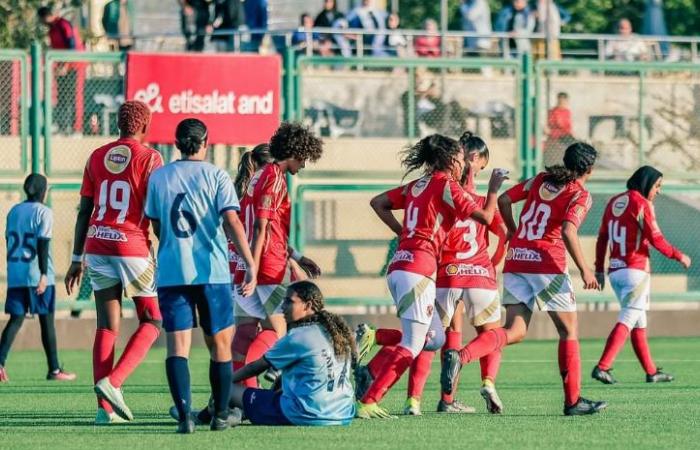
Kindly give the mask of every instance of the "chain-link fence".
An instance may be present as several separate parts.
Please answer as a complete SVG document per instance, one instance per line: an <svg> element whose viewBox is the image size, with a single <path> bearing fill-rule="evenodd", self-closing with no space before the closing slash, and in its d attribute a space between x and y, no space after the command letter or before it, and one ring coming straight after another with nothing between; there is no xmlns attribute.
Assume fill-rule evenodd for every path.
<svg viewBox="0 0 700 450"><path fill-rule="evenodd" d="M696 178L695 172L700 166L700 66L680 64L627 64L563 61L559 62L544 62L537 65L536 154L541 166L560 163L565 148L572 140L579 139L591 142L600 152L597 171L608 177L623 178L642 164L655 165L669 177L681 179Z"/></svg>
<svg viewBox="0 0 700 450"><path fill-rule="evenodd" d="M28 167L28 108L29 104L27 60L27 56L25 52L14 50L0 50L0 146L3 150L3 156L0 160L0 174L11 176L24 174Z"/></svg>
<svg viewBox="0 0 700 450"><path fill-rule="evenodd" d="M406 144L435 132L457 137L466 130L471 130L485 138L489 144L494 166L505 167L517 175L520 171L520 155L517 145L520 134L522 76L520 62L483 59L454 60L378 58L342 58L302 57L297 63L296 114L319 135L331 139L333 160L321 160L314 170L335 170L400 173L397 152Z"/></svg>

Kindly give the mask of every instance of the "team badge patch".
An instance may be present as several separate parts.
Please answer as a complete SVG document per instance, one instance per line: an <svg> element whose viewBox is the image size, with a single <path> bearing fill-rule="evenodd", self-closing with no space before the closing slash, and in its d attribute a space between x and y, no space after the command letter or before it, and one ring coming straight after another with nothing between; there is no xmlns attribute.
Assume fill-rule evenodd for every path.
<svg viewBox="0 0 700 450"><path fill-rule="evenodd" d="M429 177L425 177L416 181L411 188L411 194L413 197L417 197L421 195L429 183L430 179Z"/></svg>
<svg viewBox="0 0 700 450"><path fill-rule="evenodd" d="M550 201L554 199L562 192L563 192L563 188L547 182L541 184L539 191L539 194L542 199L546 201Z"/></svg>
<svg viewBox="0 0 700 450"><path fill-rule="evenodd" d="M612 212L615 217L620 217L624 212L629 204L629 196L626 194L621 196L615 200L612 206Z"/></svg>
<svg viewBox="0 0 700 450"><path fill-rule="evenodd" d="M129 147L124 145L120 145L112 148L106 153L104 160L105 167L111 174L121 174L127 167L131 159L131 151Z"/></svg>

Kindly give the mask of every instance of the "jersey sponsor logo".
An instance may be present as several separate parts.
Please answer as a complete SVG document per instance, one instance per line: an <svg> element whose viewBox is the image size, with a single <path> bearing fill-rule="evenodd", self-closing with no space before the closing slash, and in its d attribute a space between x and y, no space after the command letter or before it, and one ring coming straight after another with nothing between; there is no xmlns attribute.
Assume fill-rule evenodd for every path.
<svg viewBox="0 0 700 450"><path fill-rule="evenodd" d="M460 263L458 264L450 264L445 268L447 276L489 276L489 271L482 266L472 264Z"/></svg>
<svg viewBox="0 0 700 450"><path fill-rule="evenodd" d="M610 264L609 265L610 269L615 269L626 268L627 266L626 262L623 260L615 258L611 258L610 260Z"/></svg>
<svg viewBox="0 0 700 450"><path fill-rule="evenodd" d="M131 158L131 150L128 146L120 145L112 148L107 152L104 158L104 166L111 174L121 174L127 167Z"/></svg>
<svg viewBox="0 0 700 450"><path fill-rule="evenodd" d="M107 226L99 226L91 225L88 230L87 237L92 238L110 241L121 242L127 242L128 240L125 234L117 230Z"/></svg>
<svg viewBox="0 0 700 450"><path fill-rule="evenodd" d="M629 204L629 196L626 194L617 198L613 203L612 208L612 212L615 217L620 217L624 212Z"/></svg>
<svg viewBox="0 0 700 450"><path fill-rule="evenodd" d="M542 262L541 254L537 251L531 249L523 248L509 248L506 257L507 260L519 261L532 262Z"/></svg>
<svg viewBox="0 0 700 450"><path fill-rule="evenodd" d="M411 194L413 197L417 197L421 195L425 190L429 183L430 179L430 177L425 177L416 181L411 188Z"/></svg>
<svg viewBox="0 0 700 450"><path fill-rule="evenodd" d="M414 262L414 256L412 252L405 250L397 250L392 259L390 263L391 264L393 264L399 262Z"/></svg>
<svg viewBox="0 0 700 450"><path fill-rule="evenodd" d="M550 201L554 199L564 190L563 187L559 186L546 182L541 184L539 191L539 196L543 199L541 200Z"/></svg>

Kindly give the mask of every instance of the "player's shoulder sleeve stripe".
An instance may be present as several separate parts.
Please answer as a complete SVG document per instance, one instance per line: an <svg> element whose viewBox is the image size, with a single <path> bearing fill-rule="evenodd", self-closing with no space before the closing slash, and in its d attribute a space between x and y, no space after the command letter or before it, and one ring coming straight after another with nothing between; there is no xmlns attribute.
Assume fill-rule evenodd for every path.
<svg viewBox="0 0 700 450"><path fill-rule="evenodd" d="M452 182L448 181L447 180L444 184L443 193L443 201L449 206L453 209L455 209L455 205L453 197L452 188L453 190Z"/></svg>

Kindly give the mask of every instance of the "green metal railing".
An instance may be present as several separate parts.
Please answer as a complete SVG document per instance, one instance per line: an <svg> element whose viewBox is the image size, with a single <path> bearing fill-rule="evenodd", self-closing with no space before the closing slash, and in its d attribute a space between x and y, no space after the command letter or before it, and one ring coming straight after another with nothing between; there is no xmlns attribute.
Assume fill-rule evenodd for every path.
<svg viewBox="0 0 700 450"><path fill-rule="evenodd" d="M18 50L5 49L0 51L0 88L0 92L7 106L0 109L0 120L3 124L1 135L17 137L19 155L18 167L0 169L0 176L16 176L26 174L29 168L28 142L29 138L29 97L28 58L26 52ZM2 150L5 154L9 153L10 149L6 147Z"/></svg>

